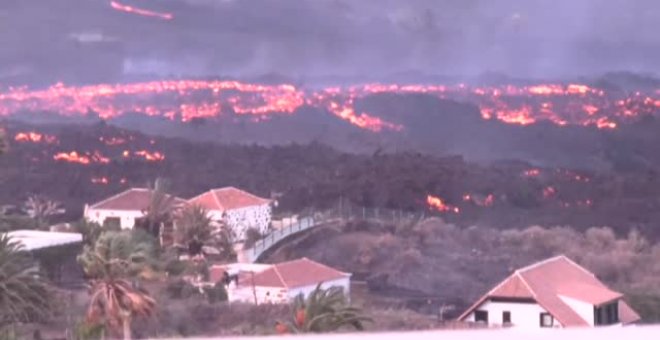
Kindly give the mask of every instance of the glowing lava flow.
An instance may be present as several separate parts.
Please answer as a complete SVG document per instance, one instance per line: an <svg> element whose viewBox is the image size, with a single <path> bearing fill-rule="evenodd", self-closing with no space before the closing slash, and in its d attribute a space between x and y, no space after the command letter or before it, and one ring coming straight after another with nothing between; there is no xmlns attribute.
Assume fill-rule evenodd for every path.
<svg viewBox="0 0 660 340"><path fill-rule="evenodd" d="M429 195L427 197L427 203L430 208L436 210L440 212L450 212L459 213L460 209L459 208L454 206L448 205L440 198L435 196Z"/></svg>
<svg viewBox="0 0 660 340"><path fill-rule="evenodd" d="M594 126L603 129L615 128L619 122L628 122L644 115L660 115L660 101L655 92L627 94L614 93L580 84L540 84L528 86L507 85L488 87L471 87L463 84L453 85L417 85L371 84L310 90L299 89L292 85L268 85L216 80L165 80L148 82L121 84L102 84L76 87L57 84L43 90L30 90L26 88L12 88L0 93L0 115L8 115L28 111L55 112L64 115L87 115L93 112L103 119L112 119L129 112L187 122L197 118L211 118L223 116L245 116L256 122L266 120L275 115L291 114L305 105L325 110L354 125L372 131L400 131L406 127L395 121L387 121L372 112L356 112L356 103L365 97L386 94L424 94L443 99L449 99L472 103L478 106L484 119L495 119L510 124L527 125L542 121L548 121L560 126L569 125Z"/></svg>
<svg viewBox="0 0 660 340"><path fill-rule="evenodd" d="M57 161L63 161L73 163L77 163L81 164L86 165L93 163L97 163L106 164L110 162L110 159L101 155L100 153L96 152L92 153L80 154L75 151L73 151L68 153L64 152L58 153L53 156L53 159Z"/></svg>
<svg viewBox="0 0 660 340"><path fill-rule="evenodd" d="M170 20L174 18L173 14L160 12L152 11L131 6L122 4L116 1L110 1L110 5L113 9L124 12L149 17L154 17L159 18L165 20Z"/></svg>
<svg viewBox="0 0 660 340"><path fill-rule="evenodd" d="M145 150L142 150L134 152L134 155L141 157L148 161L153 162L162 161L166 158L165 157L162 153L158 152L150 152Z"/></svg>
<svg viewBox="0 0 660 340"><path fill-rule="evenodd" d="M41 134L36 132L31 131L29 132L20 132L15 135L14 140L18 142L22 142L41 143L54 144L58 142L56 137L48 135Z"/></svg>

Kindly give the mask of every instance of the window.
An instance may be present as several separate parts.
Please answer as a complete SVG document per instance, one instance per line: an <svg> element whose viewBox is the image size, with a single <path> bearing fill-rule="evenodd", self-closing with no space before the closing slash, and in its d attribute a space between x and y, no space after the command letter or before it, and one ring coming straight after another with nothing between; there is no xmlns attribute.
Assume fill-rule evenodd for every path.
<svg viewBox="0 0 660 340"><path fill-rule="evenodd" d="M509 311L503 311L502 316L502 324L510 324L511 322L511 312Z"/></svg>
<svg viewBox="0 0 660 340"><path fill-rule="evenodd" d="M608 325L615 324L619 322L618 308L618 301L605 305L598 307L594 307L594 325Z"/></svg>
<svg viewBox="0 0 660 340"><path fill-rule="evenodd" d="M107 217L103 222L102 228L106 229L113 230L120 230L121 228L121 219L118 217Z"/></svg>
<svg viewBox="0 0 660 340"><path fill-rule="evenodd" d="M553 327L554 321L554 319L552 315L548 313L540 313L540 327Z"/></svg>
<svg viewBox="0 0 660 340"><path fill-rule="evenodd" d="M477 310L476 312L475 310L475 322L483 322L487 324L488 322L488 312L486 311Z"/></svg>

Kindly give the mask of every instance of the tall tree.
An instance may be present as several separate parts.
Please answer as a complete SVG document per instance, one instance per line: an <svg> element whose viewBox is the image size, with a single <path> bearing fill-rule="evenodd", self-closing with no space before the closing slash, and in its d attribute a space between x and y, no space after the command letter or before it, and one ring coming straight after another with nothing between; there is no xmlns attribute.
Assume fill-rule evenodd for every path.
<svg viewBox="0 0 660 340"><path fill-rule="evenodd" d="M135 317L142 316L151 316L157 302L144 290L139 288L132 280L147 276L152 273L153 263L155 259L155 241L146 241L144 237L139 235L140 231L123 231L121 232L106 232L99 237L94 244L85 246L83 252L78 258L89 280L91 297L88 308L87 319L91 324L103 323L109 331L121 332L124 339L132 339L131 324Z"/></svg>
<svg viewBox="0 0 660 340"><path fill-rule="evenodd" d="M363 315L361 310L350 306L341 287L331 287L327 289L323 289L320 284L306 298L301 294L296 297L292 304L292 320L289 322L276 322L276 330L280 333L320 333L333 332L345 327L350 327L356 330L364 330L364 322L371 322L371 319Z"/></svg>
<svg viewBox="0 0 660 340"><path fill-rule="evenodd" d="M65 212L60 203L39 195L33 195L28 198L24 204L24 209L30 218L34 219L38 228L46 227L51 217Z"/></svg>
<svg viewBox="0 0 660 340"><path fill-rule="evenodd" d="M192 256L200 255L205 243L210 241L212 234L212 221L208 214L207 210L201 206L197 205L189 205L182 209L180 214L176 221L176 232L178 241L186 246L189 255Z"/></svg>
<svg viewBox="0 0 660 340"><path fill-rule="evenodd" d="M178 207L176 205L176 198L172 195L168 194L169 185L167 181L159 177L150 188L151 195L147 208L143 211L144 215L139 224L139 226L148 231L153 236L157 238L159 237L161 227L166 223L171 223L173 218L173 214Z"/></svg>
<svg viewBox="0 0 660 340"><path fill-rule="evenodd" d="M84 218L83 218L76 222L72 226L74 231L82 234L83 238L83 244L93 245L98 237L100 236L104 228L99 224L95 222L90 221Z"/></svg>
<svg viewBox="0 0 660 340"><path fill-rule="evenodd" d="M233 237L230 228L222 221L213 221L209 215L206 209L198 205L189 205L180 210L176 223L176 231L178 242L182 243L187 247L188 255L193 256L202 254L204 246L210 246L217 250L219 258L225 260L234 260L236 256L233 247Z"/></svg>
<svg viewBox="0 0 660 340"><path fill-rule="evenodd" d="M39 278L37 271L29 254L23 251L19 243L10 239L6 234L0 236L0 328L18 322L34 321L48 315L52 305L52 295L47 284Z"/></svg>

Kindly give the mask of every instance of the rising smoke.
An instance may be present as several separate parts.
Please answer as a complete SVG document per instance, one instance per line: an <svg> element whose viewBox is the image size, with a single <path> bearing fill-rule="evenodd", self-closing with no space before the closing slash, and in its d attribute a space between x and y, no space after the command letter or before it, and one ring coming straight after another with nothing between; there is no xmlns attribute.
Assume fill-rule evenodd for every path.
<svg viewBox="0 0 660 340"><path fill-rule="evenodd" d="M655 36L660 29L660 3L656 0L567 0L563 1L485 0L296 0L124 0L119 3L172 14L173 18L167 21L116 11L107 0L65 0L54 2L39 0L9 1L0 11L4 21L16 29L1 31L12 48L0 50L0 75L31 67L35 70L48 70L66 65L75 73L94 74L88 69L98 69L111 61L99 56L94 47L68 43L65 38L76 32L94 31L122 42L118 65L125 75L144 73L187 76L251 76L273 73L296 77L332 75L355 76L387 75L413 71L461 76L495 72L512 76L553 78L595 74L621 70L654 74L660 67L660 40ZM83 72L69 64L72 56L82 56L88 64L103 59Z"/></svg>

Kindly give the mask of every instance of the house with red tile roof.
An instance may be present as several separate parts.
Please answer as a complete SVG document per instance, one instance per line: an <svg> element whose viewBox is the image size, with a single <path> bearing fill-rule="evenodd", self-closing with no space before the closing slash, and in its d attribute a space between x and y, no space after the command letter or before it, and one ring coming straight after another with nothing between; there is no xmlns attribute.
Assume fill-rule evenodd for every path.
<svg viewBox="0 0 660 340"><path fill-rule="evenodd" d="M132 229L135 225L136 220L142 218L150 203L154 192L152 189L142 188L131 188L94 204L85 206L84 211L84 215L85 219L102 225L107 224L113 224L123 229ZM186 201L175 196L167 195L166 201L173 207L182 206Z"/></svg>
<svg viewBox="0 0 660 340"><path fill-rule="evenodd" d="M341 287L348 298L350 291L350 273L346 273L306 258L270 265L258 264L241 264L214 266L210 269L210 278L215 282L222 281L226 283L229 302L242 302L259 304L268 303L288 303L300 294L307 296L320 284L322 288Z"/></svg>
<svg viewBox="0 0 660 340"><path fill-rule="evenodd" d="M595 275L563 255L545 260L517 270L511 275L483 296L459 317L459 321L478 322L496 326L511 326L525 328L550 328L587 327L628 324L638 321L640 317L623 299L623 295L610 289L597 279Z"/></svg>
<svg viewBox="0 0 660 340"><path fill-rule="evenodd" d="M223 221L233 232L236 240L244 240L246 229L253 228L259 230L262 234L267 232L271 221L271 206L272 200L260 197L234 187L224 187L226 188L213 189L199 195L189 200L188 204L197 204L207 209L211 218L216 221Z"/></svg>

